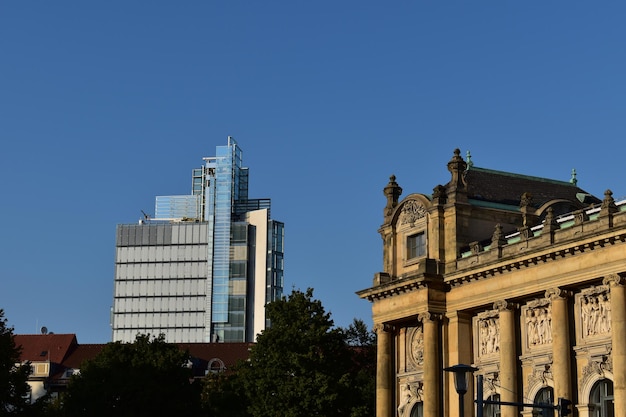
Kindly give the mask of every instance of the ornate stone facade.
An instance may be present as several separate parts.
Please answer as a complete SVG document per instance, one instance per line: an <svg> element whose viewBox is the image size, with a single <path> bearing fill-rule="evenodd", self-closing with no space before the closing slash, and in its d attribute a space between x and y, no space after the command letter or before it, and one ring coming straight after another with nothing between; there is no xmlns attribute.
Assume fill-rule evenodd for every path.
<svg viewBox="0 0 626 417"><path fill-rule="evenodd" d="M400 220L400 224L414 224L418 220L425 217L426 213L424 206L413 200L409 200L403 205Z"/></svg>
<svg viewBox="0 0 626 417"><path fill-rule="evenodd" d="M447 166L452 176L447 184L434 186L432 195L412 194L400 200L402 190L393 175L384 191L388 199L380 232L383 239L383 272L377 273L372 286L357 293L371 302L375 326L388 330L378 338L377 417L432 416L456 417L460 406L451 376L442 369L461 363L477 367L476 375L483 375L483 399L498 399L503 402L555 402L560 396L574 402L574 417L592 417L594 413L626 410L626 203L614 201L609 189L602 200L591 196L575 184L484 169L465 162L457 149ZM501 417L533 416L533 409L500 406ZM476 388L473 383L463 401L467 417L475 411ZM407 247L415 244L418 235L426 250L422 251ZM493 405L485 412L495 412Z"/></svg>
<svg viewBox="0 0 626 417"><path fill-rule="evenodd" d="M500 334L498 312L496 311L487 311L477 315L474 322L475 338L478 341L476 350L477 354L477 359L485 361L484 359L499 354L500 348Z"/></svg>

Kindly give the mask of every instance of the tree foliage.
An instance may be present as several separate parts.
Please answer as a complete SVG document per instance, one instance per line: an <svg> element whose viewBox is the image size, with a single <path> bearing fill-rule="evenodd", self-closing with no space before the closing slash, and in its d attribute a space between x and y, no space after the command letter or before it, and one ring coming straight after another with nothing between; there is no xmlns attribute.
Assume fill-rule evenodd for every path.
<svg viewBox="0 0 626 417"><path fill-rule="evenodd" d="M186 365L190 356L175 345L166 343L163 335L151 339L149 335L138 335L134 343L115 342L107 344L97 357L84 363L79 374L72 377L63 402L63 411L66 416L132 416L183 415L188 416L196 415L199 407L199 388L191 382L191 371Z"/></svg>
<svg viewBox="0 0 626 417"><path fill-rule="evenodd" d="M257 342L252 348L249 360L238 367L235 378L245 396L249 415L255 417L362 416L360 390L352 385L357 382L359 365L355 358L355 349L347 344L346 331L334 327L330 314L326 313L320 301L313 299L313 289L303 292L294 290L287 298L269 304L266 311L272 325L258 336Z"/></svg>
<svg viewBox="0 0 626 417"><path fill-rule="evenodd" d="M363 320L355 318L348 328L343 330L345 337L346 342L349 346L360 347L373 347L376 343L376 334L368 329L367 326Z"/></svg>
<svg viewBox="0 0 626 417"><path fill-rule="evenodd" d="M29 364L24 364L24 366L15 366L19 364L20 352L20 348L15 345L14 336L12 327L8 326L7 320L4 316L4 310L0 309L0 416L20 415L24 415L29 407L28 393L31 391L27 381L31 371Z"/></svg>
<svg viewBox="0 0 626 417"><path fill-rule="evenodd" d="M221 374L210 374L203 380L202 403L204 415L215 417L248 417L247 406L247 397L242 386L239 382L237 374Z"/></svg>
<svg viewBox="0 0 626 417"><path fill-rule="evenodd" d="M376 335L373 331L369 330L363 320L355 318L348 328L343 330L347 345L350 347L352 355L352 369L350 373L350 385L353 389L352 396L351 413L351 417L367 417L375 415L376 367Z"/></svg>

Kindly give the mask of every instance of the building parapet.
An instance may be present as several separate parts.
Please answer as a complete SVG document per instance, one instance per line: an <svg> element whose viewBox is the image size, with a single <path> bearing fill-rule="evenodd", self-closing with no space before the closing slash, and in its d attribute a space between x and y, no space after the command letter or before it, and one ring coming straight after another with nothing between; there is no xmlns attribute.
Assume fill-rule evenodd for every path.
<svg viewBox="0 0 626 417"><path fill-rule="evenodd" d="M582 226L583 223L587 223L587 226L592 222L601 219L601 207L594 207L586 210L581 210L559 216L555 221L558 226L554 232L560 232L575 226ZM521 228L517 231L506 235L502 243L502 247L515 244L532 238L540 237L543 233L547 222L543 221L542 224L528 228ZM481 242L472 242L466 249L461 252L459 261L466 258L476 255L480 252L488 252L496 245L492 244L481 244ZM615 204L619 211L616 213L609 213L610 218L620 214L626 213L626 199ZM621 215L618 221L620 223L626 223L626 216ZM589 227L585 227L585 231L589 231ZM593 231L595 231L595 227L592 227ZM596 226L595 222L592 226Z"/></svg>
<svg viewBox="0 0 626 417"><path fill-rule="evenodd" d="M494 240L489 244L483 245L478 242L473 242L467 250L463 252L456 262L456 272L454 276L462 275L464 270L473 269L471 277L466 276L464 280L478 279L481 275L490 274L489 266L495 263L502 264L507 258L516 259L515 264L520 267L539 262L543 262L567 255L558 247L574 241L578 242L565 251L569 253L583 252L592 249L596 246L608 245L626 239L626 199L614 205L618 209L613 212L603 212L601 207L597 207L586 210L581 210L561 216L556 220L557 228L548 228L545 221L540 225L526 229L522 228L518 232L505 236L499 243ZM606 237L607 232L617 231L621 228L625 232ZM454 286L458 278L452 278L446 281ZM522 260L519 256L521 252L528 253L528 257ZM536 252L538 256L530 256L532 252ZM517 268L512 263L511 268Z"/></svg>

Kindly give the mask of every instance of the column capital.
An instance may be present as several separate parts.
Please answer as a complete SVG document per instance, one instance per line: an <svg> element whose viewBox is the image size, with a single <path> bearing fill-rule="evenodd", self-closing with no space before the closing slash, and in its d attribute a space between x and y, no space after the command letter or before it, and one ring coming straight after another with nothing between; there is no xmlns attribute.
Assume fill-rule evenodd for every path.
<svg viewBox="0 0 626 417"><path fill-rule="evenodd" d="M387 333L393 331L395 327L387 323L378 323L373 325L373 331L377 334L383 333L383 332Z"/></svg>
<svg viewBox="0 0 626 417"><path fill-rule="evenodd" d="M508 311L513 311L517 309L518 305L509 301L505 300L496 300L493 305L493 309L499 311L499 312Z"/></svg>
<svg viewBox="0 0 626 417"><path fill-rule="evenodd" d="M545 294L545 298L552 300L562 299L566 299L572 296L572 295L571 291L565 290L558 287L554 287L546 290Z"/></svg>
<svg viewBox="0 0 626 417"><path fill-rule="evenodd" d="M603 280L603 284L605 285L612 286L625 286L626 284L626 279L623 275L617 274L610 274L606 276L605 276Z"/></svg>
<svg viewBox="0 0 626 417"><path fill-rule="evenodd" d="M427 321L439 321L442 319L442 315L437 313L434 313L427 311L418 314L418 321L423 323Z"/></svg>

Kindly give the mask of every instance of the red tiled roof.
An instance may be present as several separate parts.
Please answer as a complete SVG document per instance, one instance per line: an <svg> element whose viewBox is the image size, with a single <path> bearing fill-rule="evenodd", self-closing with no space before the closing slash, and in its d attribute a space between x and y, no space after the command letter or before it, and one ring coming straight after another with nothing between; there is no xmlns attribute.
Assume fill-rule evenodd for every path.
<svg viewBox="0 0 626 417"><path fill-rule="evenodd" d="M35 362L42 361L49 361L53 363L61 364L66 358L78 345L75 334L40 334L38 335L15 335L14 339L16 347L21 347L20 362L27 361Z"/></svg>
<svg viewBox="0 0 626 417"><path fill-rule="evenodd" d="M65 369L80 369L84 361L95 358L107 344L92 344L78 345L75 334L48 334L46 335L15 335L15 346L21 346L20 362L25 361L37 362L48 361L57 365L51 372L51 380L64 379ZM212 359L219 359L224 365L227 370L232 369L237 362L248 359L252 343L177 343L176 345L182 350L189 352L199 375L203 375Z"/></svg>
<svg viewBox="0 0 626 417"><path fill-rule="evenodd" d="M102 350L106 344L85 344L83 345L78 345L75 350L71 352L63 363L67 368L80 369L82 363L86 360L90 360L96 357Z"/></svg>

